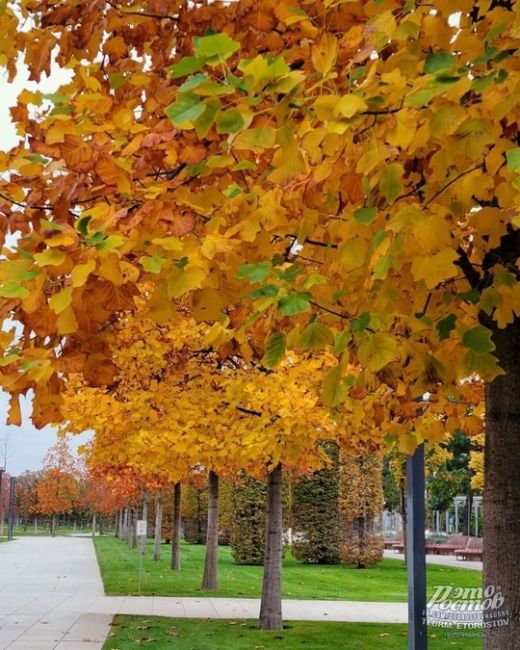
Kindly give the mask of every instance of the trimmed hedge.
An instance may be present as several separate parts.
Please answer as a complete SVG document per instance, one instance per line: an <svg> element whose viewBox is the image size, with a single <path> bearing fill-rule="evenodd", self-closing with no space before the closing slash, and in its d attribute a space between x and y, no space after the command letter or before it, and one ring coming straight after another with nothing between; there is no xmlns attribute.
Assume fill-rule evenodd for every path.
<svg viewBox="0 0 520 650"><path fill-rule="evenodd" d="M331 459L331 465L315 473L311 476L299 479L293 487L292 499L293 555L300 561L304 563L331 564L338 564L341 560L339 551L340 537L339 513L338 508L338 458L339 454L337 445L331 442L323 445L324 449Z"/></svg>
<svg viewBox="0 0 520 650"><path fill-rule="evenodd" d="M230 545L232 549L232 554L236 564L243 565L259 565L263 563L265 544L266 488L266 484L249 477L245 477L238 483L230 486L230 492L228 504L229 511L223 514L223 525L229 535Z"/></svg>
<svg viewBox="0 0 520 650"><path fill-rule="evenodd" d="M184 534L184 538L187 542L199 544L206 544L207 515L208 499L207 484L205 484L201 487L190 485L189 484L184 486L182 497L182 515Z"/></svg>

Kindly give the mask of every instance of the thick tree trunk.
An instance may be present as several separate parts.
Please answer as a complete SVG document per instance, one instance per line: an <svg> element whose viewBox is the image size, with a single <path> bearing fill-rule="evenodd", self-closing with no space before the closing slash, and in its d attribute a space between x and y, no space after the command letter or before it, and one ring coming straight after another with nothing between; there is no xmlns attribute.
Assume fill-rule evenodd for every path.
<svg viewBox="0 0 520 650"><path fill-rule="evenodd" d="M400 506L402 521L402 525L403 545L405 560L407 556L407 514L405 484L405 480L403 477L400 482Z"/></svg>
<svg viewBox="0 0 520 650"><path fill-rule="evenodd" d="M95 537L96 533L96 513L94 512L92 516L92 537Z"/></svg>
<svg viewBox="0 0 520 650"><path fill-rule="evenodd" d="M51 533L52 537L55 537L56 531L56 516L53 516L51 520Z"/></svg>
<svg viewBox="0 0 520 650"><path fill-rule="evenodd" d="M154 540L153 561L159 561L161 556L162 526L163 506L163 498L161 490L156 497L156 514L155 521Z"/></svg>
<svg viewBox="0 0 520 650"><path fill-rule="evenodd" d="M131 524L130 545L132 549L137 549L137 507L132 508Z"/></svg>
<svg viewBox="0 0 520 650"><path fill-rule="evenodd" d="M259 627L264 630L283 630L281 595L282 545L283 539L282 500L282 465L278 464L268 475L267 498L266 528L264 566Z"/></svg>
<svg viewBox="0 0 520 650"><path fill-rule="evenodd" d="M520 646L520 484L518 473L520 462L520 319L516 318L514 323L505 329L496 331L493 337L499 362L505 373L486 386L485 484L484 489L484 587L492 586L501 591L505 599L503 607L509 611L508 624L500 627L487 627L484 646L486 650L518 650ZM486 613L493 615L496 610L490 609ZM487 623L495 624L491 618Z"/></svg>
<svg viewBox="0 0 520 650"><path fill-rule="evenodd" d="M146 494L143 499L142 514L142 520L148 522L148 498ZM139 541L140 545L140 551L143 556L146 554L147 540L147 535L142 535Z"/></svg>
<svg viewBox="0 0 520 650"><path fill-rule="evenodd" d="M114 535L117 539L118 538L120 537L121 525L121 512L120 510L116 512L115 519L115 526Z"/></svg>
<svg viewBox="0 0 520 650"><path fill-rule="evenodd" d="M180 570L181 566L180 559L180 539L181 517L181 483L176 483L174 487L173 500L173 535L172 542L171 565L171 570Z"/></svg>
<svg viewBox="0 0 520 650"><path fill-rule="evenodd" d="M204 570L202 585L202 590L207 591L216 591L218 588L218 522L219 515L218 510L218 488L219 482L218 475L211 470L208 475L208 505L207 524L206 547Z"/></svg>

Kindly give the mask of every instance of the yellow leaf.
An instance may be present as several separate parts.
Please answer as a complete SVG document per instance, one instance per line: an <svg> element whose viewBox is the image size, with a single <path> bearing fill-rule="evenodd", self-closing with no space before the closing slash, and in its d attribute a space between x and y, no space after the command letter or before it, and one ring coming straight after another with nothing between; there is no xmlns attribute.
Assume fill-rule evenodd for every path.
<svg viewBox="0 0 520 650"><path fill-rule="evenodd" d="M64 252L59 250L51 249L47 249L42 252L34 254L34 258L40 267L47 266L59 266L65 262L66 256Z"/></svg>
<svg viewBox="0 0 520 650"><path fill-rule="evenodd" d="M445 280L452 278L458 274L459 269L455 266L454 262L459 256L453 248L446 248L433 255L418 257L415 258L412 264L412 274L415 280L423 280L429 289L433 289L440 283Z"/></svg>
<svg viewBox="0 0 520 650"><path fill-rule="evenodd" d="M112 120L117 127L122 130L128 131L136 119L132 110L128 108L119 108L112 116Z"/></svg>
<svg viewBox="0 0 520 650"><path fill-rule="evenodd" d="M49 301L49 305L53 311L57 314L59 314L63 311L70 305L72 298L72 287L67 287L58 293L53 295Z"/></svg>
<svg viewBox="0 0 520 650"><path fill-rule="evenodd" d="M344 95L337 103L334 108L334 113L335 117L342 116L347 118L351 118L356 114L366 109L367 105L363 99L356 95Z"/></svg>
<svg viewBox="0 0 520 650"><path fill-rule="evenodd" d="M390 363L398 359L399 357L396 339L391 334L382 332L377 332L374 334L366 333L366 337L360 345L358 353L359 359L362 366L374 372L377 372Z"/></svg>
<svg viewBox="0 0 520 650"><path fill-rule="evenodd" d="M10 425L20 426L22 421L21 416L21 412L18 393L13 393L10 398L9 415L7 419L7 424Z"/></svg>
<svg viewBox="0 0 520 650"><path fill-rule="evenodd" d="M152 243L161 247L166 250L173 251L183 251L183 245L179 238L174 236L170 236L168 237L160 238L156 238L152 239Z"/></svg>
<svg viewBox="0 0 520 650"><path fill-rule="evenodd" d="M87 263L77 265L71 272L72 286L77 287L83 286L86 282L91 272L95 270L96 264L94 260L89 260Z"/></svg>
<svg viewBox="0 0 520 650"><path fill-rule="evenodd" d="M329 32L324 32L324 33L319 42L313 45L311 55L312 61L314 68L324 76L326 76L333 66L336 60L337 50L337 39Z"/></svg>
<svg viewBox="0 0 520 650"><path fill-rule="evenodd" d="M174 275L168 279L168 294L170 298L177 298L191 290L200 288L202 283L206 276L203 270L198 267L192 267L188 269L181 271L178 275Z"/></svg>
<svg viewBox="0 0 520 650"><path fill-rule="evenodd" d="M53 235L45 240L46 244L50 247L68 246L74 244L76 240L74 236L71 233L64 232Z"/></svg>
<svg viewBox="0 0 520 650"><path fill-rule="evenodd" d="M68 306L60 313L57 319L57 328L59 333L63 335L70 334L76 332L78 328L78 323L74 312L72 307Z"/></svg>

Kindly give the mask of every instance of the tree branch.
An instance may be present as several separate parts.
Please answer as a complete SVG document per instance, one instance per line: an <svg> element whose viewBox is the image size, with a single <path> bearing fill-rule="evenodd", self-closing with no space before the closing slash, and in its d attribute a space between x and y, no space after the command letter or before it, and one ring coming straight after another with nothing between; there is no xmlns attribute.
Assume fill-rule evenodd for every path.
<svg viewBox="0 0 520 650"><path fill-rule="evenodd" d="M179 21L179 17L168 15L169 14L163 15L146 12L127 10L121 7L116 4L111 0L106 0L107 4L115 10L120 13L124 15L131 15L135 16L152 18L157 19L166 19L177 22Z"/></svg>

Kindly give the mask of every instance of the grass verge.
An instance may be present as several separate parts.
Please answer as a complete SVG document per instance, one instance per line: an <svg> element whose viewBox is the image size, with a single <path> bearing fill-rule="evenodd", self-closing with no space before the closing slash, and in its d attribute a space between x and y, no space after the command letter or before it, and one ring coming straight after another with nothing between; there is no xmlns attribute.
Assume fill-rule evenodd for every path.
<svg viewBox="0 0 520 650"><path fill-rule="evenodd" d="M177 572L169 570L170 545L162 545L162 559L155 563L151 558L151 542L143 562L142 592L138 592L138 574L139 556L137 550L131 550L126 543L112 537L97 537L95 541L97 555L106 593L110 595L124 595L133 594L167 596L196 596L200 594L205 549L203 545L182 544L181 553L181 570ZM385 559L377 566L364 569L359 569L342 565L305 565L297 562L287 550L285 555L283 571L283 597L297 599L325 599L363 601L407 602L406 566L402 560ZM226 597L259 597L261 592L262 566L241 566L234 564L229 547L219 547L219 590L211 595ZM438 565L428 565L428 582L430 594L436 585L449 585L463 587L481 587L481 572Z"/></svg>
<svg viewBox="0 0 520 650"><path fill-rule="evenodd" d="M283 631L269 632L259 631L254 620L203 620L134 616L115 616L111 635L102 650L129 650L148 647L158 650L174 649L179 650L251 650L266 649L289 650L303 649L312 650L329 650L334 647L352 650L404 650L407 646L405 625L317 622L288 622ZM451 648L458 650L481 650L482 640L475 637L449 638L444 630L429 630L429 650L444 650Z"/></svg>

